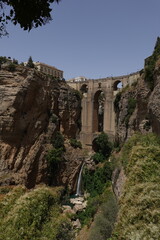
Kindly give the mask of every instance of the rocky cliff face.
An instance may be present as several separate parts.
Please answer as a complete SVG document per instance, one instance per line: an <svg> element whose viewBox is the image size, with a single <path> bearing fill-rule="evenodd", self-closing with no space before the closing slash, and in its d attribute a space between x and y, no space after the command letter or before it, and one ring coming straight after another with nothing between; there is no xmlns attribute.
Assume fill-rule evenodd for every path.
<svg viewBox="0 0 160 240"><path fill-rule="evenodd" d="M45 156L50 146L51 138L53 138L56 130L61 129L62 133L67 137L75 137L78 132L78 121L80 117L80 99L76 92L69 87L65 82L55 80L35 70L17 66L16 71L10 72L4 69L0 71L0 154L0 184L24 184L28 187L32 187L38 183L47 183L48 179L47 174L47 165ZM78 161L77 166L81 165ZM68 180L62 182L65 184ZM63 172L67 169L64 167Z"/></svg>
<svg viewBox="0 0 160 240"><path fill-rule="evenodd" d="M143 73L137 82L132 86L122 90L118 106L117 117L116 122L117 120L116 131L116 140L120 143L122 143L128 139L132 135L137 131L139 131L143 133L152 132L152 131L159 135L160 135L160 65L158 61L154 73L154 87L152 91L150 89L144 79L144 75Z"/></svg>

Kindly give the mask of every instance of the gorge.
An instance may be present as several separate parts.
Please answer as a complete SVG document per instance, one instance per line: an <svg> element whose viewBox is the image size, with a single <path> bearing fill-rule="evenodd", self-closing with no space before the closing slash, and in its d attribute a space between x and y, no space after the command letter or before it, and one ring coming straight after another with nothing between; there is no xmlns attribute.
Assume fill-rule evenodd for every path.
<svg viewBox="0 0 160 240"><path fill-rule="evenodd" d="M126 240L151 239L156 240L160 239L159 230L159 213L158 204L160 197L160 190L158 185L160 165L159 159L160 140L159 142L160 127L160 41L158 37L153 54L150 58L146 59L144 69L138 73L138 79L126 85L113 96L110 105L114 111L115 125L114 143L109 142L114 139L109 137L104 133L98 133L94 140L94 150L88 145L80 144L79 139L80 134L83 139L87 125L83 125L85 117L80 122L83 104L86 95L71 87L66 82L52 77L32 69L17 64L13 70L6 66L1 66L0 75L0 183L0 214L0 232L3 233L0 239L20 240L25 239L68 240L75 239L94 240L99 239ZM69 203L70 195L74 194L81 195L80 182L77 185L78 176L83 178L82 184L87 205L84 210L79 210L74 214L71 207L68 213L63 212L61 206ZM74 229L73 224L78 219L81 223L81 230ZM96 85L102 88L104 86Z"/></svg>

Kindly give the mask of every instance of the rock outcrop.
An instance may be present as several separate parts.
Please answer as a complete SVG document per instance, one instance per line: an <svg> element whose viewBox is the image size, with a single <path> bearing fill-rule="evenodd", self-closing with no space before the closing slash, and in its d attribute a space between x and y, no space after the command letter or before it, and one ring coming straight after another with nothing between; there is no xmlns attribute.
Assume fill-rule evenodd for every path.
<svg viewBox="0 0 160 240"><path fill-rule="evenodd" d="M144 134L148 132L154 132L160 136L160 65L155 69L154 76L154 87L152 91L150 89L144 79L144 75L143 73L136 83L132 86L127 88L122 91L121 96L119 103L119 109L117 113L116 137L117 142L122 143L124 142L138 130ZM128 114L129 104L130 99L135 100L135 107L129 116Z"/></svg>
<svg viewBox="0 0 160 240"><path fill-rule="evenodd" d="M78 127L78 121L80 117L80 100L76 91L71 89L64 81L58 81L39 72L33 69L28 69L17 65L15 72L10 72L4 69L0 71L0 143L0 184L24 184L29 188L39 183L47 183L48 179L47 164L45 156L50 146L51 140L54 136L55 132L60 129L63 134L67 137L75 137L79 130ZM70 176L71 180L63 181L64 184L69 181L73 181L72 176ZM63 168L63 174L66 170L66 167ZM81 163L77 163L78 168Z"/></svg>

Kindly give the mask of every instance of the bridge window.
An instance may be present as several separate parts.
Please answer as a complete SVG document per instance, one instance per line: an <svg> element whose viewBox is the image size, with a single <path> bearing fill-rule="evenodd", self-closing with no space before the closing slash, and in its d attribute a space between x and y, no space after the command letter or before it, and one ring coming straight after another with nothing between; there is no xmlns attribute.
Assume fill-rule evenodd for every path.
<svg viewBox="0 0 160 240"><path fill-rule="evenodd" d="M88 88L87 84L83 84L80 89L81 92L83 93L87 93L88 92Z"/></svg>
<svg viewBox="0 0 160 240"><path fill-rule="evenodd" d="M94 96L94 100L93 117L93 132L102 132L103 130L103 125L104 113L104 109L105 95L103 91L100 90L96 92Z"/></svg>
<svg viewBox="0 0 160 240"><path fill-rule="evenodd" d="M114 82L113 86L113 90L116 91L122 88L123 86L122 87L122 82L118 80L119 81Z"/></svg>

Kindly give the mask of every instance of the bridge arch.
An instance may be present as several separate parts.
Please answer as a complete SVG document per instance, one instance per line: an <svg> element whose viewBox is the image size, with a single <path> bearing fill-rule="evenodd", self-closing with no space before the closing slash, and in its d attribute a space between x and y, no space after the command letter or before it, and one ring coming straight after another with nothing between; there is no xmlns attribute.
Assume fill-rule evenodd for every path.
<svg viewBox="0 0 160 240"><path fill-rule="evenodd" d="M83 84L80 88L80 91L83 93L81 94L86 93L88 92L88 85L87 84Z"/></svg>
<svg viewBox="0 0 160 240"><path fill-rule="evenodd" d="M113 91L116 91L122 88L123 86L123 85L122 81L118 80L114 82L113 85Z"/></svg>
<svg viewBox="0 0 160 240"><path fill-rule="evenodd" d="M93 133L96 132L101 132L103 131L104 119L104 108L105 98L105 94L103 90L99 90L95 92L93 100Z"/></svg>
<svg viewBox="0 0 160 240"><path fill-rule="evenodd" d="M80 134L80 139L84 147L85 146L90 147L92 146L92 142L95 136L99 134L101 130L109 135L111 138L114 137L115 131L115 122L114 101L115 95L119 92L121 88L126 87L127 85L131 86L134 82L138 80L140 76L139 72L131 74L122 76L95 79L79 78L71 79L68 84L75 89L80 91L83 95L81 103L82 108L81 115L81 120L82 126ZM104 108L104 113L103 111L104 116L100 118L98 113L99 109L100 111L98 99L102 91L105 95Z"/></svg>

